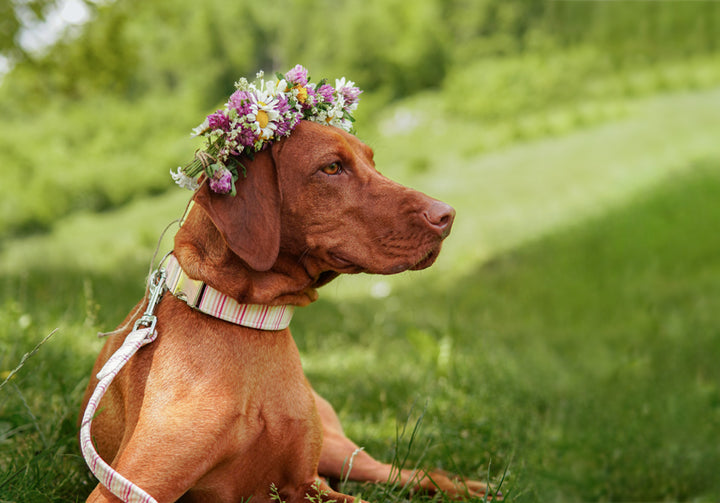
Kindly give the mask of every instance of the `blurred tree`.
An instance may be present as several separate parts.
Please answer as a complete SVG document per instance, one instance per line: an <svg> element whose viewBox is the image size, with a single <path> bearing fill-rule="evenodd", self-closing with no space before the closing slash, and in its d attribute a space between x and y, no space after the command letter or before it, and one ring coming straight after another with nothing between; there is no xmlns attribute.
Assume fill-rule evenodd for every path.
<svg viewBox="0 0 720 503"><path fill-rule="evenodd" d="M369 92L382 91L390 99L440 85L451 71L468 67L483 59L530 53L548 54L559 49L596 46L615 69L717 50L720 2L549 2L542 0L424 0L410 3L400 0L333 1L329 0L291 0L281 3L211 0L127 0L94 4L94 16L75 37L66 38L43 54L20 62L4 91L13 103L45 102L49 96L75 99L100 92L136 100L151 91L189 90L209 106L226 96L238 75L252 76L257 69L282 70L299 62L313 69L316 75L347 75ZM27 10L44 13L61 0L0 0L4 47L17 46L17 34Z"/></svg>
<svg viewBox="0 0 720 503"><path fill-rule="evenodd" d="M47 8L56 4L58 0L27 0L23 1L13 0L0 0L0 54L16 59L27 55L24 49L19 43L19 35L23 27L30 21L39 21L43 20L49 9Z"/></svg>
<svg viewBox="0 0 720 503"><path fill-rule="evenodd" d="M0 81L0 116L4 119L0 136L0 204L12 212L12 219L0 219L0 230L25 231L50 226L56 217L82 207L105 208L167 186L166 174L145 169L146 163L177 165L185 154L184 142L175 144L205 114L226 99L239 75L252 78L258 70L283 71L298 63L310 68L315 81L325 76L347 76L367 92L362 113L368 118L385 110L387 103L434 87L442 90L433 97L443 103L446 111L469 120L510 123L522 114L539 114L554 107L572 108L581 100L601 100L627 93L642 94L689 85L713 85L719 77L708 56L717 53L720 34L720 2L596 2L529 0L286 0L282 2L202 0L0 0L0 55L14 53L14 68ZM91 19L39 53L19 47L23 30L73 2L83 2L91 11ZM697 59L693 76L681 63ZM544 120L535 130L551 130ZM591 107L588 117L602 116Z"/></svg>
<svg viewBox="0 0 720 503"><path fill-rule="evenodd" d="M0 55L14 62L23 61L33 57L32 51L33 47L28 47L27 41L23 43L23 33L44 28L50 30L46 25L53 17L53 24L52 29L64 29L55 21L62 8L68 4L67 0L0 0ZM93 0L74 0L78 3L90 13L94 5ZM79 6L75 5L76 11Z"/></svg>

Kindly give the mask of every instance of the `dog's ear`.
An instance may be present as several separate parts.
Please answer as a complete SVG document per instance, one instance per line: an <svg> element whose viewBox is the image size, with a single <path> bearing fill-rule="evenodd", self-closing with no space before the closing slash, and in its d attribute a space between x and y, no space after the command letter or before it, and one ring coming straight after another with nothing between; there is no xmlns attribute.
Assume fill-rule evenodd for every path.
<svg viewBox="0 0 720 503"><path fill-rule="evenodd" d="M258 271L268 271L276 261L279 253L280 237L280 213L281 205L277 174L274 159L270 148L256 154L253 160L242 160L246 170L246 177L241 173L236 185L236 195L214 193L205 182L194 196L196 202L203 208L219 231L230 249L252 269Z"/></svg>

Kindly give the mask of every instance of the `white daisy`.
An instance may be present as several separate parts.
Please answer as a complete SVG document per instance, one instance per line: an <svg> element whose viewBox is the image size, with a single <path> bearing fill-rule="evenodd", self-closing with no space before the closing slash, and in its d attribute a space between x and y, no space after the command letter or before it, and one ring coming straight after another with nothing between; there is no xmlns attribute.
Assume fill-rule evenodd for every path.
<svg viewBox="0 0 720 503"><path fill-rule="evenodd" d="M280 118L280 114L275 108L278 104L278 99L269 95L268 93L258 92L252 95L251 111L247 116L250 122L259 129L259 135L261 140L270 140L274 135L277 126L276 121Z"/></svg>
<svg viewBox="0 0 720 503"><path fill-rule="evenodd" d="M354 82L352 81L346 81L346 77L341 77L340 79L336 79L335 84L335 89L339 91L344 88L347 87L354 87Z"/></svg>
<svg viewBox="0 0 720 503"><path fill-rule="evenodd" d="M281 79L282 80L270 81L266 81L264 87L264 91L266 95L271 96L276 96L285 93L288 86L285 80Z"/></svg>

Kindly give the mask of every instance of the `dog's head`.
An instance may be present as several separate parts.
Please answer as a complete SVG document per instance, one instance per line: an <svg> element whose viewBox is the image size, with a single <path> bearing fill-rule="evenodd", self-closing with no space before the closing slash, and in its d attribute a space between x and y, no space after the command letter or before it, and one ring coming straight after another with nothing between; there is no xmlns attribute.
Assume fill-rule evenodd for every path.
<svg viewBox="0 0 720 503"><path fill-rule="evenodd" d="M196 201L204 208L232 251L257 272L271 269L281 252L294 256L321 272L354 273L361 272L391 274L430 266L437 257L443 240L450 232L455 213L450 206L385 178L375 168L372 150L356 137L340 129L303 121L288 138L276 143L245 164L248 176L238 179L235 197L213 193L205 186L197 192Z"/></svg>
<svg viewBox="0 0 720 503"><path fill-rule="evenodd" d="M228 293L237 297L254 281L252 298L260 299L258 283L269 284L271 273L276 273L273 285L279 284L278 277L296 275L298 267L306 278L302 288L311 290L328 282L341 273L366 273L390 274L426 268L436 260L443 240L449 233L456 213L450 206L385 178L375 168L372 150L354 136L338 128L302 121L289 137L274 143L245 162L246 175L236 182L236 196L217 194L204 185L196 192L195 200L204 211L195 208L176 238L176 253L186 271L193 276L213 283L211 276L221 260L225 278L231 270L238 287L228 289ZM239 286L238 267L251 279ZM214 287L223 290L222 281L216 280ZM312 301L316 294L306 291L305 295ZM283 286L286 296L290 287ZM212 267L205 264L213 259Z"/></svg>

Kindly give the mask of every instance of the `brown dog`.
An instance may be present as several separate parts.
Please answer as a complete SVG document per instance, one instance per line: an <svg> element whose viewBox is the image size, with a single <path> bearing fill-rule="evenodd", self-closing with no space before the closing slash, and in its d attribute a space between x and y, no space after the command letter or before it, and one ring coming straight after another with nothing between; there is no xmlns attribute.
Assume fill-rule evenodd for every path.
<svg viewBox="0 0 720 503"><path fill-rule="evenodd" d="M349 479L386 483L391 477L391 467L375 460L345 437L333 408L313 391L303 374L298 351L289 330L265 332L228 323L195 310L171 294L165 294L156 310L158 339L139 351L119 373L102 402L92 430L99 454L119 472L163 503L177 500L211 502L270 501L271 484L286 503L305 501L308 494L324 501L351 502L354 498L332 491L318 476L340 478L348 460L355 454ZM247 177L237 181L237 196L219 195L202 186L195 195L196 204L175 237L174 253L184 272L242 303L305 306L317 298L316 289L343 273L364 272L386 274L428 267L434 262L454 220L453 208L384 178L375 170L372 151L357 138L336 128L303 121L288 138L278 141L247 163ZM487 487L476 481L452 481L441 474L401 472L401 482L458 496L483 494ZM92 371L94 376L127 335L127 330L109 338ZM87 501L118 501L100 484ZM85 398L86 404L98 380L92 377Z"/></svg>

